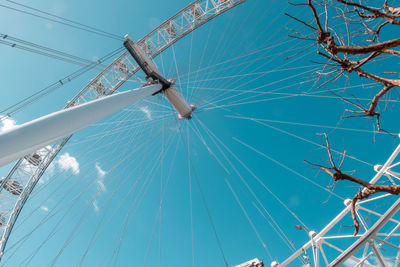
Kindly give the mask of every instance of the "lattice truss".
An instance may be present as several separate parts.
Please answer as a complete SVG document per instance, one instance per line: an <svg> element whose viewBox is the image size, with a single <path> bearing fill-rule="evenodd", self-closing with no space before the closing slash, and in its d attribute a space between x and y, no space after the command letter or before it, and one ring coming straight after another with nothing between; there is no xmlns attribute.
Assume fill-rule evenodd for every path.
<svg viewBox="0 0 400 267"><path fill-rule="evenodd" d="M400 207L400 199L396 196L381 193L372 196L368 199L358 202L356 206L356 213L360 226L360 232L354 237L354 230L350 207L351 199L346 199L344 203L346 207L328 224L318 233L311 231L309 233L310 241L309 241L282 263L274 262L270 266L299 266L299 260L306 264L302 266L342 266L343 263L347 266L400 266L400 214L396 214ZM384 165L376 165L374 168L376 175L371 179L370 183L375 184L391 184L396 185L400 184L400 157L398 157L400 150L400 144L388 159Z"/></svg>
<svg viewBox="0 0 400 267"><path fill-rule="evenodd" d="M2 256L9 236L13 226L24 204L35 186L46 169L58 153L71 137L71 135L51 145L41 149L32 154L19 159L8 175L0 180L0 257ZM146 36L137 42L144 52L152 59L169 47L174 43L208 21L220 14L245 1L246 0L197 0L166 21ZM111 94L116 90L126 81L131 78L140 69L128 52L124 52L91 81L71 100L67 102L65 108L77 105Z"/></svg>

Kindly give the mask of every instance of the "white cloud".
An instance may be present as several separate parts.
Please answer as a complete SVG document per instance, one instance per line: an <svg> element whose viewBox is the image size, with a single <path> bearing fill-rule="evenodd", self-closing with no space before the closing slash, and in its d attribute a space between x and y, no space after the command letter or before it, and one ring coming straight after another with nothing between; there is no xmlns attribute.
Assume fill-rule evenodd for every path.
<svg viewBox="0 0 400 267"><path fill-rule="evenodd" d="M370 258L370 262L369 263L374 266L378 267L382 265L379 262L378 258L374 255L373 254ZM391 267L395 266L394 265L394 263L389 261L385 260L386 266Z"/></svg>
<svg viewBox="0 0 400 267"><path fill-rule="evenodd" d="M372 256L368 258L370 259L365 261L370 265L375 266L377 267L381 265L378 263L378 259L374 256ZM347 259L344 263L344 266L347 267L352 267L356 265L357 263L357 262L350 258L351 259ZM390 267L394 266L392 262L390 262L386 261L386 265Z"/></svg>
<svg viewBox="0 0 400 267"><path fill-rule="evenodd" d="M140 108L140 109L146 116L149 120L152 120L152 114L148 107L149 106L143 106L141 107Z"/></svg>
<svg viewBox="0 0 400 267"><path fill-rule="evenodd" d="M65 153L61 155L57 161L57 164L60 169L65 170L71 170L73 174L77 175L80 171L79 166L79 164L75 157L71 156L70 155L69 153Z"/></svg>
<svg viewBox="0 0 400 267"><path fill-rule="evenodd" d="M46 212L50 211L49 210L47 206L41 206L40 209Z"/></svg>
<svg viewBox="0 0 400 267"><path fill-rule="evenodd" d="M100 190L103 192L107 191L106 190L106 188L103 182L104 181L98 180L97 182Z"/></svg>
<svg viewBox="0 0 400 267"><path fill-rule="evenodd" d="M95 166L97 172L98 178L102 178L108 173L102 169L98 163L96 163Z"/></svg>
<svg viewBox="0 0 400 267"><path fill-rule="evenodd" d="M97 178L97 183L101 192L105 192L106 190L106 186L104 184L103 179L107 172L102 169L98 163L96 163L95 166L97 172L98 180Z"/></svg>
<svg viewBox="0 0 400 267"><path fill-rule="evenodd" d="M99 198L102 194L103 193L107 191L107 189L104 183L104 178L107 174L108 172L102 169L98 162L97 164L96 162L95 167L97 173L97 177L98 177L96 181L98 189L97 194L96 192L95 200L92 202L94 210L96 213L99 212L98 201Z"/></svg>
<svg viewBox="0 0 400 267"><path fill-rule="evenodd" d="M2 116L0 116L1 123L0 132L0 133L5 132L14 128L17 126L16 121L8 117Z"/></svg>
<svg viewBox="0 0 400 267"><path fill-rule="evenodd" d="M49 30L53 29L53 24L48 22L48 23L45 24L45 27Z"/></svg>
<svg viewBox="0 0 400 267"><path fill-rule="evenodd" d="M99 208L96 200L92 202L95 212L99 212Z"/></svg>
<svg viewBox="0 0 400 267"><path fill-rule="evenodd" d="M55 166L54 162L51 162L47 168L46 170L47 176L47 181L49 178L48 176L52 176L53 175L55 170Z"/></svg>
<svg viewBox="0 0 400 267"><path fill-rule="evenodd" d="M51 162L47 168L46 171L39 180L38 183L41 184L47 183L54 174L55 172L56 162Z"/></svg>
<svg viewBox="0 0 400 267"><path fill-rule="evenodd" d="M355 261L351 259L347 259L344 263L344 266L349 267L351 267L357 264L356 263Z"/></svg>
<svg viewBox="0 0 400 267"><path fill-rule="evenodd" d="M58 161L52 161L47 168L45 173L44 174L40 179L38 182L40 183L38 184L43 184L49 181L50 178L54 175L57 162ZM54 151L53 147L49 145L47 145L47 146L36 151L37 154L40 155L41 159L47 155L49 153L53 153Z"/></svg>

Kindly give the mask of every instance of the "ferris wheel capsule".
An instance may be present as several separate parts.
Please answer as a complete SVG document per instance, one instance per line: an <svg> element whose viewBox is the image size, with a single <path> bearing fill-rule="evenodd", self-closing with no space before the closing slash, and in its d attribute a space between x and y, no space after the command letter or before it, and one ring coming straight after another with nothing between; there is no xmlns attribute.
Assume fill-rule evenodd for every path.
<svg viewBox="0 0 400 267"><path fill-rule="evenodd" d="M4 225L5 225L6 221L4 216L1 212L0 215L0 227Z"/></svg>
<svg viewBox="0 0 400 267"><path fill-rule="evenodd" d="M19 182L15 180L11 179L10 178L3 186L3 188L10 193L14 195L20 195L22 192L23 188Z"/></svg>
<svg viewBox="0 0 400 267"><path fill-rule="evenodd" d="M24 159L34 166L39 166L39 164L40 164L42 160L40 156L40 155L36 154L38 153L34 153L29 155L28 155L24 157Z"/></svg>

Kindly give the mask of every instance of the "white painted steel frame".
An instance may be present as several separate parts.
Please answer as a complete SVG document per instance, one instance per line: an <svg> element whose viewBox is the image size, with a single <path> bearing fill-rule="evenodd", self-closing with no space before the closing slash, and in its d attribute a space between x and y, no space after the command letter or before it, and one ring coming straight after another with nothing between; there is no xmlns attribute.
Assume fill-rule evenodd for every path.
<svg viewBox="0 0 400 267"><path fill-rule="evenodd" d="M244 263L234 266L235 267L264 267L264 265L262 261L257 258L250 260Z"/></svg>
<svg viewBox="0 0 400 267"><path fill-rule="evenodd" d="M52 113L13 128L6 132L0 134L0 167L26 155L33 153L37 150L58 140L64 138L101 120L121 110L126 107L154 94L162 88L162 84L155 84L139 88L114 94L79 105ZM40 160L40 156L36 158Z"/></svg>
<svg viewBox="0 0 400 267"><path fill-rule="evenodd" d="M363 210L377 217L377 219L372 227L368 228L364 222L362 217L357 213L359 219L365 231L355 237L350 235L338 235L332 232L330 236L327 236L333 228L341 223L343 219L346 215L350 215L350 199L345 200L346 207L318 233L314 234L310 234L310 240L288 258L281 263L275 262L271 263L271 266L282 267L287 266L295 261L299 257L303 256L310 249L313 255L313 267L321 266L317 256L321 253L324 259L324 266L339 266L349 259L357 263L357 266L373 266L366 261L374 254L382 267L387 265L380 249L384 245L389 246L400 252L400 247L389 242L389 238L399 237L400 220L392 218L400 208L400 199L397 199L391 207L387 209L385 213L381 214L363 207L364 204L379 200L391 196L386 194L357 203L357 210ZM397 173L391 169L399 165L400 161L393 164L394 160L397 158L400 151L400 146L399 144L383 166L377 165L374 168L377 173L369 182L374 184L379 182L382 176L389 176L393 184L400 178L392 175ZM355 240L351 245L342 249L333 245L329 240L344 238L354 238ZM326 254L322 248L323 244L337 251L337 257L330 261L326 259ZM395 225L390 232L379 232L389 221ZM358 258L353 255L359 250L364 246L363 258ZM371 251L367 254L370 247ZM399 266L397 261L396 266Z"/></svg>
<svg viewBox="0 0 400 267"><path fill-rule="evenodd" d="M46 169L62 148L67 143L71 136L65 138L35 152L41 157L40 163L36 166L32 165L25 158L20 158L5 178L0 183L0 213L4 218L6 223L0 226L0 260L3 255L6 244L15 222L20 212L30 193ZM152 59L176 42L191 32L215 17L236 6L247 0L197 0L192 3L162 24L137 42L148 55ZM139 69L139 68L127 51L115 60L93 79L72 99L66 104L65 109L103 96L112 94L116 90L126 81L134 75ZM3 189L3 185L10 180L17 180L23 187L21 195L13 195Z"/></svg>

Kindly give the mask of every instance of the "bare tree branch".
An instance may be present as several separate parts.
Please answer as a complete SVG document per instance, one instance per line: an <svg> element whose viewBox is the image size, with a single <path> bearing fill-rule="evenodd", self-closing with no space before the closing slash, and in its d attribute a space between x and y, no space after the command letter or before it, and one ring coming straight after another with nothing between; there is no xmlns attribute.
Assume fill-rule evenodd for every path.
<svg viewBox="0 0 400 267"><path fill-rule="evenodd" d="M310 164L318 167L330 176L331 176L335 183L344 180L345 180L361 185L363 188L354 196L350 207L355 229L354 235L357 235L359 231L359 224L356 213L356 205L358 201L365 199L376 193L387 193L395 195L400 195L400 185L378 185L372 184L359 178L353 176L342 172L340 169L343 163L346 154L343 153L341 162L338 169L335 163L332 156L330 144L328 137L324 132L324 134L326 145L324 145L327 151L329 160L331 164L330 167L305 161Z"/></svg>
<svg viewBox="0 0 400 267"><path fill-rule="evenodd" d="M376 124L379 131L381 130L380 121L380 113L376 112L380 101L393 87L400 87L400 79L394 79L385 77L385 73L381 73L370 71L367 65L383 54L396 56L400 55L400 51L393 49L400 47L400 38L383 41L379 41L379 35L382 29L389 24L396 25L400 25L400 7L393 7L389 6L388 1L384 1L382 8L379 9L362 4L362 1L356 2L348 0L336 0L336 2L351 8L346 12L342 10L338 13L338 17L344 21L346 28L348 39L345 46L344 41L334 28L329 27L328 18L329 20L328 8L325 1L307 0L302 6L307 5L311 11L316 26L315 27L304 21L289 15L288 16L305 25L315 33L315 41L319 46L317 53L331 61L337 63L337 70L331 71L328 75L339 72L339 74L324 82L320 87L335 81L345 73L350 73L355 72L360 77L366 78L377 82L382 85L382 89L377 92L366 108L356 105L360 110L362 114L358 115L346 116L346 118L353 117L376 117ZM355 36L350 36L348 27L350 23L359 26L359 31L356 31ZM373 34L372 44L368 43L359 36L363 34ZM370 23L375 19L383 19L385 22ZM320 17L319 13L325 15Z"/></svg>

